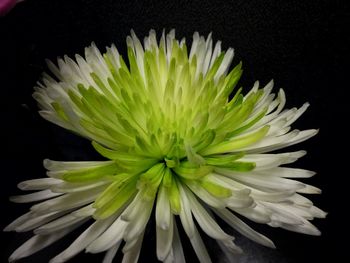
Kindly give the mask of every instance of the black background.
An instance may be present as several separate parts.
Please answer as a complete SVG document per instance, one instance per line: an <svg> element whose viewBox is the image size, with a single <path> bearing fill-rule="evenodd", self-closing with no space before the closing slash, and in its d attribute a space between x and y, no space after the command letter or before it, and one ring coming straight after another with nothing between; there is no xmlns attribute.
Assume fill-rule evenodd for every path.
<svg viewBox="0 0 350 263"><path fill-rule="evenodd" d="M235 48L235 65L242 59L244 71L240 84L247 90L258 79L264 85L273 77L277 88L283 87L287 93L287 107L300 106L307 100L312 105L294 127L301 129L320 128L320 132L315 138L291 149L305 149L309 154L296 164L301 167L317 171L318 175L307 181L323 189L322 195L311 197L317 205L329 212L327 219L314 221L323 233L321 237L312 237L254 224L254 227L274 240L278 250L264 248L249 241L237 234L237 243L243 247L245 254L233 262L331 262L345 262L347 258L341 258L343 239L346 235L347 227L341 219L346 216L347 194L343 189L347 182L348 173L346 157L349 129L344 126L350 121L344 100L350 87L346 79L349 69L346 57L349 50L349 8L344 1L181 1L155 1L77 0L73 1L51 0L28 0L19 5L6 16L0 19L0 38L1 140L1 228L26 211L29 205L9 204L8 195L19 194L15 184L25 179L43 177L42 159L47 158L62 160L88 160L100 158L91 150L90 143L45 121L38 116L36 104L31 97L33 87L43 71L47 70L44 61L45 57L54 60L57 56L82 54L84 47L95 41L98 47L103 50L105 46L115 43L121 53L125 54L125 39L132 27L142 39L152 27L159 33L164 29L175 28L178 39L185 36L189 44L194 30L206 35L211 31L215 40L222 40L224 49L230 46ZM1 260L5 262L12 251L28 238L29 234L1 233L3 243L1 247ZM65 248L75 237L77 233L21 262L45 262ZM139 262L155 262L154 231L151 227L146 238ZM70 262L101 262L102 256L82 253ZM226 262L212 241L205 239L215 262ZM196 262L188 241L184 243L189 262Z"/></svg>

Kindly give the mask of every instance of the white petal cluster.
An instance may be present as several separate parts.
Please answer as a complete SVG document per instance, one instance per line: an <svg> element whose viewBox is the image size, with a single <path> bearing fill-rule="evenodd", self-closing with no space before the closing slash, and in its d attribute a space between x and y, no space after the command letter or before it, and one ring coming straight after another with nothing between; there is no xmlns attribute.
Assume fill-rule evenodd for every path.
<svg viewBox="0 0 350 263"><path fill-rule="evenodd" d="M85 49L85 59L77 54L74 60L66 56L55 63L47 62L53 75L44 74L42 80L35 89L34 97L39 103L41 115L49 121L91 140L94 147L107 161L68 162L44 160L48 178L35 179L22 182L17 186L22 190L35 192L24 195L11 197L11 201L21 203L36 202L28 212L7 226L5 231L33 231L34 235L11 255L9 260L13 261L30 255L48 246L88 221L90 225L68 248L52 259L51 263L65 262L82 251L93 253L106 252L103 263L111 262L121 246L124 254L122 262L137 262L142 246L145 230L151 216L155 215L156 229L156 253L159 260L165 262L186 262L178 229L183 228L201 262L212 262L199 233L201 231L214 239L225 252L241 254L241 249L234 244L234 237L224 232L215 219L219 217L239 233L262 245L274 248L273 242L247 225L241 218L264 224L310 235L320 235L319 230L309 222L314 218L322 218L327 215L302 194L319 194L322 190L297 180L312 177L315 172L286 166L306 155L305 151L278 153L274 151L299 143L315 135L317 130L295 130L290 127L307 110L308 102L299 108L284 109L286 99L283 89L273 94L273 80L261 89L257 81L247 94L243 95L240 89L234 91L242 72L240 64L230 70L234 53L232 48L222 52L220 40L214 44L210 34L206 39L195 32L190 50L188 52L185 40L177 41L174 29L167 34L163 33L159 42L153 29L142 44L133 31L127 39L128 64L113 45L102 55L94 44Z"/></svg>

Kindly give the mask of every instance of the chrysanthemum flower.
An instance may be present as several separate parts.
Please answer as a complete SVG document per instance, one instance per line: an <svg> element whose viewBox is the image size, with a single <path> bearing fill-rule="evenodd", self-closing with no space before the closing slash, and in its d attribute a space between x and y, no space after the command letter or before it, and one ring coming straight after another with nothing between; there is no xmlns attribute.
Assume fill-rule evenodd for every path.
<svg viewBox="0 0 350 263"><path fill-rule="evenodd" d="M281 88L276 95L272 93L273 81L260 89L258 81L245 96L235 88L242 73L241 63L229 70L234 53L232 48L222 52L220 40L214 44L210 34L206 39L195 32L189 53L185 40L176 41L174 30L162 35L159 42L153 29L142 45L133 31L127 39L128 65L113 45L102 55L94 44L85 49L85 58L75 55L75 61L66 56L55 63L47 62L54 76L44 75L33 96L39 103L41 116L50 121L90 140L95 150L108 160L102 161L67 162L44 160L48 177L21 182L18 186L21 190L40 190L30 194L12 197L12 201L21 203L42 201L32 206L29 212L14 221L5 229L19 232L34 230L35 235L10 255L10 261L28 256L56 241L89 220L91 224L67 249L52 259L52 263L66 261L83 250L91 253L106 252L104 262L110 262L123 243L124 262L134 262L138 260L146 226L154 210L156 226L156 253L159 260L166 262L186 262L178 232L179 224L183 228L201 262L210 262L210 258L197 228L197 224L206 234L216 240L223 250L238 253L242 250L233 243L234 237L224 232L214 218L219 217L233 228L250 239L265 246L274 247L273 242L248 226L241 218L245 217L252 221L311 235L320 235L319 230L308 221L314 218L322 218L326 215L302 194L320 194L319 189L294 179L313 177L314 171L284 167L305 155L305 151L278 153L271 152L299 143L315 135L317 130L291 130L291 125L307 110L308 102L299 108L285 109L285 93Z"/></svg>

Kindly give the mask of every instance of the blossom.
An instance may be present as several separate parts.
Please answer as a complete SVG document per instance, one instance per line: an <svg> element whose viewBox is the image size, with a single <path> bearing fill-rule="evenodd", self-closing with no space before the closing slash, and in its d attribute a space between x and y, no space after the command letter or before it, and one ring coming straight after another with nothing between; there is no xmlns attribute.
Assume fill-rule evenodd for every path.
<svg viewBox="0 0 350 263"><path fill-rule="evenodd" d="M234 242L234 237L224 232L215 219L220 218L237 231L261 245L274 248L273 242L247 225L241 218L264 224L310 235L320 235L320 231L308 221L314 218L323 218L326 214L301 194L319 194L320 189L296 180L313 176L314 172L302 169L285 167L305 155L305 151L277 153L275 151L301 142L317 134L317 130L292 130L291 125L308 109L308 102L299 108L284 109L286 98L283 90L273 93L273 80L261 89L258 81L246 95L236 87L242 73L242 63L229 70L234 54L232 47L222 52L220 41L214 43L210 35L206 38L194 32L191 48L187 50L185 39L177 40L173 29L167 34L163 33L159 41L152 29L142 44L133 31L127 38L127 63L113 44L103 55L94 44L85 49L85 59L77 54L74 60L66 56L57 60L57 64L47 61L53 75L44 74L33 95L40 107L40 115L47 120L91 140L93 148L107 160L71 162L44 160L48 177L21 182L18 186L21 190L33 190L37 192L10 198L15 202L22 203L42 201L32 206L29 212L15 220L4 230L27 231L34 230L34 235L10 256L10 261L28 256L58 240L87 221L92 223L68 248L52 259L52 263L66 261L83 250L92 253L106 252L104 262L110 262L122 244L123 262L134 262L138 260L146 226L154 210L156 229L156 253L159 260L166 262L186 262L177 227L183 228L200 262L210 262L210 258L197 226L206 234L215 240L225 252L240 253L241 249Z"/></svg>

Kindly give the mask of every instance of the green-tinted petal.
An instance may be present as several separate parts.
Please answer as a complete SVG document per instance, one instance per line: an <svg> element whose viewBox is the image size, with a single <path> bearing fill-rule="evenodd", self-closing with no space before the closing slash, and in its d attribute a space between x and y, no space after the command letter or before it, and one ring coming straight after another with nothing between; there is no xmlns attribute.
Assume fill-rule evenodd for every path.
<svg viewBox="0 0 350 263"><path fill-rule="evenodd" d="M116 163L114 162L107 162L105 165L91 168L83 169L68 171L63 174L62 179L68 182L82 182L98 180L115 175L120 169Z"/></svg>
<svg viewBox="0 0 350 263"><path fill-rule="evenodd" d="M116 182L109 187L111 188L106 189L101 198L99 204L94 207L98 207L93 216L97 219L103 219L108 217L116 213L121 213L125 204L133 197L134 197L137 191L136 186L136 180L132 179L122 184Z"/></svg>
<svg viewBox="0 0 350 263"><path fill-rule="evenodd" d="M231 190L229 189L214 183L209 181L209 180L204 179L199 181L200 185L207 191L214 196L220 198L227 198L231 196L232 194Z"/></svg>
<svg viewBox="0 0 350 263"><path fill-rule="evenodd" d="M189 179L198 179L206 175L212 171L214 169L210 166L204 166L206 165L198 166L192 166L188 163L187 162L183 162L177 167L176 167L173 169L175 173L184 178Z"/></svg>
<svg viewBox="0 0 350 263"><path fill-rule="evenodd" d="M209 155L213 154L229 152L233 152L248 146L259 141L260 140L266 135L269 129L269 126L264 126L264 127L250 134L243 136L239 138L233 139L229 141L218 144L208 148L201 152L202 155Z"/></svg>

